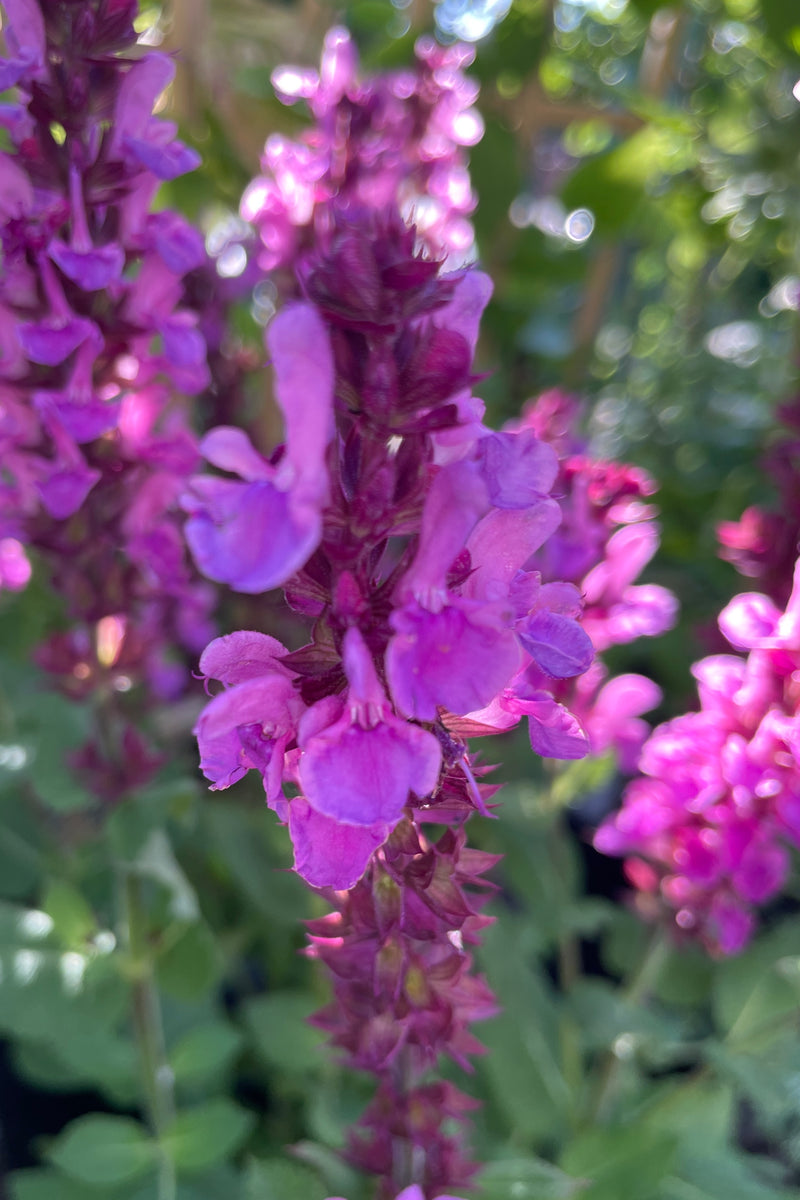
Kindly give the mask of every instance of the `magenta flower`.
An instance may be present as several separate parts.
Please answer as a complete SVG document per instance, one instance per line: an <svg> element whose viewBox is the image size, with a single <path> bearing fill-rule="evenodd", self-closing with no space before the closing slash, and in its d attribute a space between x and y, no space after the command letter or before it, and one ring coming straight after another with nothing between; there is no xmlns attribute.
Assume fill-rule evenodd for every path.
<svg viewBox="0 0 800 1200"><path fill-rule="evenodd" d="M381 685L364 641L356 628L348 630L343 643L343 662L349 686L343 699L333 697L320 701L305 713L299 727L299 780L311 807L336 821L356 825L395 824L403 812L411 792L419 798L428 797L436 787L442 759L440 744L432 734L395 716Z"/></svg>
<svg viewBox="0 0 800 1200"><path fill-rule="evenodd" d="M268 326L267 343L275 373L275 395L286 422L286 444L276 466L261 457L240 429L216 428L202 441L200 449L210 464L238 475L244 483L207 476L194 478L183 502L190 516L186 526L187 541L202 572L246 592L260 592L281 584L301 568L321 540L322 509L329 493L325 456L332 433L333 365L327 330L313 306L297 304L286 309Z"/></svg>
<svg viewBox="0 0 800 1200"><path fill-rule="evenodd" d="M679 929L700 938L714 953L735 954L744 947L756 926L756 910L781 890L790 868L786 844L800 846L797 796L800 791L795 673L800 666L797 608L799 568L795 572L795 589L783 614L768 597L753 593L736 596L720 615L720 629L737 648L751 651L747 659L722 654L701 661L692 669L698 682L701 709L656 728L642 750L639 766L642 775L627 788L621 810L599 828L594 843L602 852L626 855L629 877L645 893L656 893L672 913Z"/></svg>

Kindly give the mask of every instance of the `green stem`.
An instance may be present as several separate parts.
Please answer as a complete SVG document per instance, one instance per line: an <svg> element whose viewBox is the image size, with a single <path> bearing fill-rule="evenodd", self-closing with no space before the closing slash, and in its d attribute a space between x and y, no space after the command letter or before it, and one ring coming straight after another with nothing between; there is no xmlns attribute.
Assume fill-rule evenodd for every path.
<svg viewBox="0 0 800 1200"><path fill-rule="evenodd" d="M126 941L131 963L132 1015L147 1114L152 1133L160 1141L174 1118L173 1074L167 1060L160 1004L149 947L141 879L132 870L127 870L122 881L123 906ZM175 1200L176 1186L174 1167L168 1153L162 1148L159 1158L158 1200Z"/></svg>

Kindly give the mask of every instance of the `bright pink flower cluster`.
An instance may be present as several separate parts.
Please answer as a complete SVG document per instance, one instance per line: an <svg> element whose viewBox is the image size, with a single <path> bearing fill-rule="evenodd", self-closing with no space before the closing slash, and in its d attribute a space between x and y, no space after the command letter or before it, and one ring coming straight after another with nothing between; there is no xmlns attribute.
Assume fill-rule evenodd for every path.
<svg viewBox="0 0 800 1200"><path fill-rule="evenodd" d="M557 452L560 467L553 488L563 515L559 526L535 554L532 562L545 580L564 579L580 593L583 602L582 625L598 654L615 645L629 642L641 636L658 636L674 624L677 606L675 596L662 586L634 582L659 547L659 533L653 506L645 501L655 490L655 482L640 468L594 458L578 433L579 403L575 397L554 388L527 405L514 430L530 430ZM562 731L562 757L579 757L590 749L595 755L613 747L623 771L632 772L649 727L640 717L662 699L659 687L645 677L627 673L608 681L607 667L597 657L587 671L552 688L554 696L578 719ZM506 691L475 719L496 730L513 726L515 698ZM525 677L529 687L540 685L542 676L529 667Z"/></svg>
<svg viewBox="0 0 800 1200"><path fill-rule="evenodd" d="M645 896L658 894L672 912L678 928L700 938L714 953L733 954L742 949L754 930L757 908L779 892L787 876L790 858L785 844L800 846L800 743L798 736L800 648L800 568L795 568L794 589L784 613L766 596L750 592L735 597L720 615L720 629L735 649L749 651L748 656L720 655L704 659L692 669L698 682L701 711L682 716L657 728L645 746L639 763L643 775L628 787L622 809L598 830L594 844L605 853L629 855L628 874Z"/></svg>
<svg viewBox="0 0 800 1200"><path fill-rule="evenodd" d="M0 485L0 538L28 542L30 523L43 514L62 522L76 513L103 473L86 447L118 430L127 418L126 397L147 390L151 400L164 378L183 392L198 392L208 381L204 342L193 313L182 306L183 275L205 261L202 237L177 213L148 211L158 185L196 167L199 157L175 138L175 125L152 116L153 104L172 78L174 67L169 57L154 52L135 59L124 55L135 42L135 0L89 0L81 5L18 0L5 0L4 34L12 56L0 63L2 87L16 86L15 100L0 107L0 119L12 150L0 154L0 239L4 264L0 288L0 449L4 472Z"/></svg>
<svg viewBox="0 0 800 1200"><path fill-rule="evenodd" d="M314 127L295 142L275 133L267 140L262 160L262 174L251 183L242 199L242 215L257 226L262 245L259 261L265 271L292 264L299 251L329 231L333 214L356 221L361 213L396 207L413 224L422 243L438 255L449 257L457 266L469 257L475 236L468 218L476 204L462 147L474 145L483 135L483 122L474 107L478 86L461 71L475 57L473 49L460 45L444 48L427 36L417 42L415 68L359 78L357 54L346 29L335 28L326 37L319 71L285 66L273 73L273 84L280 99L289 104L305 99L314 117Z"/></svg>

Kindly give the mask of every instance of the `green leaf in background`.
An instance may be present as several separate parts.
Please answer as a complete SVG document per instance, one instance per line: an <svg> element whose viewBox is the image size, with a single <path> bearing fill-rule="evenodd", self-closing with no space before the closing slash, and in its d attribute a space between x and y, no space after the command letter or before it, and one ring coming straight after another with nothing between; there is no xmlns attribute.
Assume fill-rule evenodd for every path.
<svg viewBox="0 0 800 1200"><path fill-rule="evenodd" d="M225 1098L218 1098L179 1113L162 1140L163 1147L174 1163L177 1171L189 1173L203 1171L221 1163L239 1148L255 1124L255 1115Z"/></svg>
<svg viewBox="0 0 800 1200"><path fill-rule="evenodd" d="M36 1168L16 1171L6 1177L4 1182L8 1183L10 1188L9 1200L94 1200L130 1200L130 1191L126 1186L122 1190L105 1186L100 1190L90 1188L84 1183L79 1183L56 1170L44 1168ZM147 1200L152 1200L153 1194L151 1190Z"/></svg>
<svg viewBox="0 0 800 1200"><path fill-rule="evenodd" d="M796 918L790 918L755 940L742 955L729 958L719 963L715 971L712 1000L715 1019L720 1027L730 1038L742 1040L779 1023L782 1017L788 1017L798 1010L798 991L790 975L780 968L782 959L797 953L799 939Z"/></svg>
<svg viewBox="0 0 800 1200"><path fill-rule="evenodd" d="M46 912L0 903L0 1029L14 1037L57 1043L59 1039L70 1039L112 1028L127 1008L127 988L106 955L91 949L84 953L63 950L55 937L52 920Z"/></svg>
<svg viewBox="0 0 800 1200"><path fill-rule="evenodd" d="M53 879L46 889L42 903L42 909L52 920L55 934L66 947L82 948L96 930L97 922L90 906L79 890L71 883L62 879Z"/></svg>
<svg viewBox="0 0 800 1200"><path fill-rule="evenodd" d="M28 899L33 893L44 869L43 837L29 805L20 802L20 780L8 780L5 788L0 778L0 895L12 899Z"/></svg>
<svg viewBox="0 0 800 1200"><path fill-rule="evenodd" d="M328 1193L325 1186L315 1172L306 1166L279 1158L251 1162L247 1169L243 1200L324 1200Z"/></svg>
<svg viewBox="0 0 800 1200"><path fill-rule="evenodd" d="M216 1077L229 1067L239 1051L243 1041L242 1033L231 1025L220 1021L195 1027L180 1040L170 1054L170 1063L178 1085L194 1086Z"/></svg>
<svg viewBox="0 0 800 1200"><path fill-rule="evenodd" d="M797 1200L797 1188L783 1188L763 1176L771 1173L768 1164L729 1148L724 1152L700 1153L689 1158L683 1163L679 1173L664 1180L659 1196L660 1200Z"/></svg>
<svg viewBox="0 0 800 1200"><path fill-rule="evenodd" d="M123 1184L139 1178L154 1167L157 1151L156 1146L142 1126L131 1118L99 1114L82 1117L70 1124L50 1146L47 1157L58 1167L74 1180L84 1184L98 1186Z"/></svg>
<svg viewBox="0 0 800 1200"><path fill-rule="evenodd" d="M92 806L96 802L67 765L68 758L88 739L90 728L90 715L87 707L56 693L37 691L16 697L17 721L16 738L26 751L27 762L18 774L29 781L38 799L48 808L59 813L67 813Z"/></svg>
<svg viewBox="0 0 800 1200"><path fill-rule="evenodd" d="M189 1001L200 998L210 990L218 979L221 968L221 955L213 934L204 922L195 922L186 926L157 959L157 973L159 982L166 992L177 999Z"/></svg>
<svg viewBox="0 0 800 1200"><path fill-rule="evenodd" d="M481 1170L478 1181L481 1190L480 1194L487 1200L571 1200L582 1193L586 1185L585 1180L573 1178L553 1164L536 1157L501 1159L490 1163Z"/></svg>
<svg viewBox="0 0 800 1200"><path fill-rule="evenodd" d="M657 1196L660 1184L671 1169L675 1157L676 1141L672 1136L632 1123L624 1127L591 1129L569 1142L562 1157L561 1166L569 1175L586 1180L588 1184L581 1193L581 1200L648 1200Z"/></svg>
<svg viewBox="0 0 800 1200"><path fill-rule="evenodd" d="M480 198L479 204L473 218L479 242L482 237L496 236L499 229L505 227L511 230L508 214L509 207L520 189L521 182L516 141L511 131L498 119L487 116L485 136L471 151L471 162L472 177Z"/></svg>
<svg viewBox="0 0 800 1200"><path fill-rule="evenodd" d="M643 210L650 206L645 185L651 185L664 175L676 174L691 165L695 152L691 138L670 129L647 125L611 150L587 160L570 176L560 195L567 209L588 208L594 214L598 233L605 236L618 235L637 221Z"/></svg>
<svg viewBox="0 0 800 1200"><path fill-rule="evenodd" d="M318 1001L309 993L284 989L249 1001L244 1008L245 1023L261 1056L270 1066L281 1069L291 1076L319 1071L325 1061L321 1050L324 1040L323 1035L308 1023L308 1018L320 1007Z"/></svg>
<svg viewBox="0 0 800 1200"><path fill-rule="evenodd" d="M512 920L512 913L504 913L502 921L489 929L479 958L503 1008L502 1017L481 1024L479 1037L489 1052L479 1061L478 1070L485 1079L504 1126L518 1138L548 1139L561 1134L573 1099L558 1057L559 1035L556 1004L543 973L525 960L519 941L520 922Z"/></svg>

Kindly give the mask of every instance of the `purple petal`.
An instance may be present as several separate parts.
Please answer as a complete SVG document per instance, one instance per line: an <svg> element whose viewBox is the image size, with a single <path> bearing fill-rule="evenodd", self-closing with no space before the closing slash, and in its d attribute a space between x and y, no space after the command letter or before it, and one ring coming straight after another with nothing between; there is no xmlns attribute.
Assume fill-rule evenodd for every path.
<svg viewBox="0 0 800 1200"><path fill-rule="evenodd" d="M386 670L393 698L398 708L408 716L423 720L435 720L438 705L462 715L484 708L501 691L520 666L520 653L512 632L498 623L491 623L478 608L473 614L474 620L462 609L450 604L434 615L415 603L392 614L391 623L396 632L389 644L386 655Z"/></svg>
<svg viewBox="0 0 800 1200"><path fill-rule="evenodd" d="M429 794L435 788L441 763L441 750L437 739L425 730L396 719L382 721L368 730L352 723L346 711L338 721L310 738L301 735L300 784L310 804L321 813L347 824L369 826L379 822L395 823L401 816L411 792L421 797Z"/></svg>
<svg viewBox="0 0 800 1200"><path fill-rule="evenodd" d="M74 281L85 291L94 291L106 288L110 284L120 278L125 262L125 254L120 245L112 244L86 251L78 251L55 239L48 248L49 255L67 277Z"/></svg>
<svg viewBox="0 0 800 1200"><path fill-rule="evenodd" d="M21 543L13 537L0 538L0 591L4 588L13 591L23 590L29 581L31 574L31 566Z"/></svg>
<svg viewBox="0 0 800 1200"><path fill-rule="evenodd" d="M113 125L113 152L117 151L123 138L136 137L145 131L150 122L155 101L173 79L175 72L174 63L169 56L159 53L150 53L131 66L123 77L118 91Z"/></svg>
<svg viewBox="0 0 800 1200"><path fill-rule="evenodd" d="M529 508L519 510L495 509L480 521L469 538L468 547L475 570L465 589L465 593L474 596L493 596L498 589L507 588L517 573L557 528L561 520L561 509L554 500L546 499Z"/></svg>
<svg viewBox="0 0 800 1200"><path fill-rule="evenodd" d="M271 480L274 473L273 469L255 449L244 431L235 427L219 426L209 432L200 442L200 451L209 462L220 469L241 476L245 481Z"/></svg>
<svg viewBox="0 0 800 1200"><path fill-rule="evenodd" d="M571 618L547 611L534 612L528 620L517 627L517 635L523 647L542 670L552 677L562 679L582 674L590 666L594 656L594 649L591 640L581 626Z"/></svg>
<svg viewBox="0 0 800 1200"><path fill-rule="evenodd" d="M182 275L202 265L206 257L202 235L190 223L177 213L166 211L149 215L147 223L148 230L152 233L155 247L167 267L176 274Z"/></svg>
<svg viewBox="0 0 800 1200"><path fill-rule="evenodd" d="M200 570L209 577L247 593L263 592L280 585L302 567L319 542L322 527L319 509L312 504L305 504L276 489L268 482L239 483L232 481L200 477L195 479L189 492L182 499L183 508L191 514L186 525L186 538Z"/></svg>
<svg viewBox="0 0 800 1200"><path fill-rule="evenodd" d="M488 497L475 464L460 460L442 468L435 477L425 500L419 544L413 563L400 584L399 593L404 598L416 595L423 599L444 591L448 572L453 561L460 552L476 523L488 505Z"/></svg>
<svg viewBox="0 0 800 1200"><path fill-rule="evenodd" d="M273 367L275 396L283 414L286 428L286 464L293 469L297 477L305 479L321 493L327 490L325 463L326 450L333 433L334 365L328 330L318 312L311 304L289 304L270 323L267 329L266 341Z"/></svg>
<svg viewBox="0 0 800 1200"><path fill-rule="evenodd" d="M55 469L37 485L44 504L51 516L60 520L70 517L80 508L89 492L101 476L101 472L76 463L68 467Z"/></svg>
<svg viewBox="0 0 800 1200"><path fill-rule="evenodd" d="M78 443L86 443L94 440L117 425L121 406L119 402L107 402L96 400L82 402L63 400L53 397L52 402L58 417L67 433Z"/></svg>
<svg viewBox="0 0 800 1200"><path fill-rule="evenodd" d="M757 593L744 593L735 597L721 612L719 618L719 627L722 633L733 646L740 649L751 649L776 636L781 613L767 596Z"/></svg>
<svg viewBox="0 0 800 1200"><path fill-rule="evenodd" d="M493 285L488 275L474 268L468 268L462 275L448 304L434 312L432 320L437 327L453 330L461 335L467 342L472 353L475 351L482 314L492 295Z"/></svg>
<svg viewBox="0 0 800 1200"><path fill-rule="evenodd" d="M40 6L35 0L4 0L6 15L4 26L4 34L9 45L14 53L27 58L32 62L43 63L46 51L46 41L44 20Z"/></svg>
<svg viewBox="0 0 800 1200"><path fill-rule="evenodd" d="M528 429L517 433L493 433L478 442L477 457L483 477L487 485L491 502L499 508L524 509L538 502L551 491L558 472L558 459L552 447L541 441Z"/></svg>
<svg viewBox="0 0 800 1200"><path fill-rule="evenodd" d="M173 141L166 145L161 145L149 139L126 136L125 146L141 164L151 171L161 180L169 181L194 170L199 166L202 160L198 152L178 140Z"/></svg>
<svg viewBox="0 0 800 1200"><path fill-rule="evenodd" d="M37 363L50 366L57 365L63 362L91 335L98 329L93 322L84 318L74 317L68 321L52 319L36 322L23 323L18 326L18 337L24 351L31 360Z"/></svg>
<svg viewBox="0 0 800 1200"><path fill-rule="evenodd" d="M289 805L289 829L294 848L295 869L311 887L348 890L356 884L368 866L373 854L385 841L392 829L392 825L381 823L364 827L343 824L315 810L302 796L294 798Z"/></svg>
<svg viewBox="0 0 800 1200"><path fill-rule="evenodd" d="M531 748L543 757L551 757L563 760L583 759L590 751L589 740L576 717L564 707L547 696L539 700L525 701L525 709L528 713Z"/></svg>
<svg viewBox="0 0 800 1200"><path fill-rule="evenodd" d="M214 697L201 714L194 732L197 738L203 774L212 782L212 790L222 790L239 780L249 769L254 768L265 774L270 766L276 745L293 732L304 706L286 673L271 673L248 679ZM274 800L273 789L268 790L269 799Z"/></svg>
<svg viewBox="0 0 800 1200"><path fill-rule="evenodd" d="M170 362L177 367L190 368L206 362L206 344L203 335L195 326L193 317L188 314L174 314L170 319L157 322L157 327L162 335L165 353Z"/></svg>
<svg viewBox="0 0 800 1200"><path fill-rule="evenodd" d="M6 154L0 154L0 213L5 219L21 217L33 207L34 197L32 184L27 174L12 157Z"/></svg>
<svg viewBox="0 0 800 1200"><path fill-rule="evenodd" d="M620 602L611 607L604 622L587 621L587 628L591 629L593 639L596 626L604 624L605 628L598 635L596 643L598 649L604 649L611 644L623 644L643 636L657 636L674 626L677 614L678 602L674 594L667 589L655 584L645 584L627 588Z"/></svg>
<svg viewBox="0 0 800 1200"><path fill-rule="evenodd" d="M217 638L208 645L200 657L199 670L203 676L218 680L229 686L269 673L276 672L288 674L278 661L288 651L276 638L254 631L238 631Z"/></svg>

